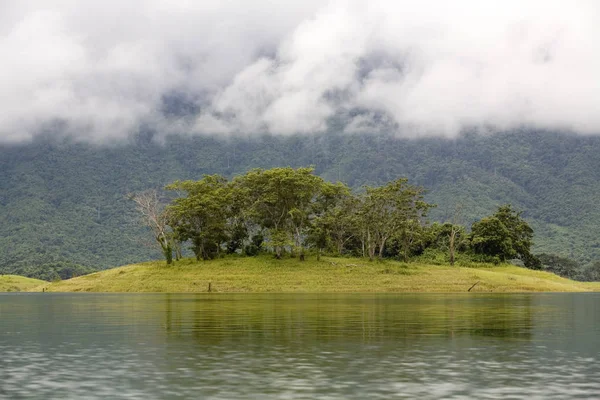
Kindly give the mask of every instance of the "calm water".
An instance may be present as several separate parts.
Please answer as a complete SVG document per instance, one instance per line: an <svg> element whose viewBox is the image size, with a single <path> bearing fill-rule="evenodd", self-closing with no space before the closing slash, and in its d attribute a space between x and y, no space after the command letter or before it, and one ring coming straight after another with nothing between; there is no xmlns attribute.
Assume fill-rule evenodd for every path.
<svg viewBox="0 0 600 400"><path fill-rule="evenodd" d="M180 295L0 294L0 398L79 399L177 399L181 398L200 399L377 399L413 398L430 399L537 399L600 398L600 294L466 295Z"/></svg>

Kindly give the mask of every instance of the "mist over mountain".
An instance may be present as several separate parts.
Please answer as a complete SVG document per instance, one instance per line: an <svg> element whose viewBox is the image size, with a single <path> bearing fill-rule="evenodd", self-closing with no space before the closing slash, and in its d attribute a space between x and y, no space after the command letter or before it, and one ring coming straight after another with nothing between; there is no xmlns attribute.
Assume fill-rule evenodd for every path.
<svg viewBox="0 0 600 400"><path fill-rule="evenodd" d="M535 230L535 251L563 255L587 264L600 259L600 241L596 234L600 221L600 209L596 206L600 192L600 136L583 137L554 132L516 131L494 135L466 134L454 139L427 138L419 139L401 139L385 134L358 135L336 134L277 136L267 135L242 139L223 139L201 136L170 136L159 144L150 132L130 139L130 144L115 146L99 146L57 137L37 137L32 144L0 145L0 273L17 272L26 274L29 267L56 262L66 262L97 268L103 268L160 257L159 252L143 245L149 236L135 221L133 205L125 196L129 192L161 187L177 179L200 179L203 174L219 173L231 177L255 167L314 165L318 174L331 181L343 181L357 189L366 184L379 184L404 176L429 190L425 199L438 205L431 213L431 221L451 220L456 205L461 204L464 210L463 223L468 226L475 220L492 213L499 204L510 203L522 211Z"/></svg>
<svg viewBox="0 0 600 400"><path fill-rule="evenodd" d="M321 133L330 130L333 121L344 119L343 132L390 132L399 137L456 136L466 129L502 131L520 128L558 130L590 134L600 133L600 53L596 50L600 37L600 5L595 0L508 0L496 3L467 0L447 2L432 0L336 0L324 1L208 0L199 2L156 0L104 1L46 0L5 0L0 3L0 109L0 142L23 142L49 130L90 142L111 143L124 140L141 127L152 126L161 137L174 133L240 136L271 134Z"/></svg>

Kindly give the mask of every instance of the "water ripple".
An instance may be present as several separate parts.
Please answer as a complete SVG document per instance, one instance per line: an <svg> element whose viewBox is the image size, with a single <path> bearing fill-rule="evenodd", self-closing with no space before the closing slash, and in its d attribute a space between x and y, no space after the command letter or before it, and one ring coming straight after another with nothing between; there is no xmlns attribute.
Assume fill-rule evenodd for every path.
<svg viewBox="0 0 600 400"><path fill-rule="evenodd" d="M600 296L578 295L444 296L434 295L252 296L124 295L21 295L0 297L0 398L13 399L336 399L542 399L597 398L600 393Z"/></svg>

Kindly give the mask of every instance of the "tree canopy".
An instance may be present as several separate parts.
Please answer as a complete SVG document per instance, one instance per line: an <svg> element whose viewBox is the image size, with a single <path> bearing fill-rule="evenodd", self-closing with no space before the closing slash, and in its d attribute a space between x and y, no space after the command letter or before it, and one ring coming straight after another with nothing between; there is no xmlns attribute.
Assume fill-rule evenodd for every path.
<svg viewBox="0 0 600 400"><path fill-rule="evenodd" d="M511 205L501 205L492 216L484 218L480 221L473 224L472 229L471 238L473 250L477 253L489 256L496 257L501 261L505 261L514 258L520 258L528 268L537 269L541 268L541 263L536 257L531 254L531 248L533 244L533 230L521 216L522 212L515 211Z"/></svg>
<svg viewBox="0 0 600 400"><path fill-rule="evenodd" d="M501 205L494 214L472 224L470 236L466 234L465 228L455 223L429 225L426 219L428 210L435 206L424 201L424 188L409 184L407 178L399 178L380 186L365 186L362 191L356 193L343 183L331 183L314 174L313 168L278 167L270 169L253 169L230 180L220 175L206 175L198 181L176 181L165 188L175 194L175 198L166 206L159 203L157 193L152 191L132 195L143 221L150 229L168 264L172 263L172 251L179 258L182 244L187 242L198 260L215 258L226 252L254 255L263 250L271 250L277 259L285 252L304 260L306 249L316 251L318 257L323 250L340 255L346 251L369 259L395 257L408 261L410 257L422 255L427 251L444 252L450 264L454 265L456 252L481 256L488 261L504 262L518 257L528 268L541 269L542 262L530 252L533 242L533 229L511 205Z"/></svg>
<svg viewBox="0 0 600 400"><path fill-rule="evenodd" d="M272 250L276 258L281 258L284 251L304 259L307 247L320 253L324 249L340 254L353 244L353 250L371 258L383 257L386 244L391 238L401 239L404 257L408 258L410 242L426 227L426 211L433 206L423 201L423 189L409 184L404 177L379 187L367 187L356 195L345 184L328 182L314 174L313 168L286 168L254 169L229 181L220 175L206 175L199 181L176 181L165 188L178 194L158 217L154 212L160 208L152 201L152 207L141 207L143 195L133 196L146 223L152 230L156 240L160 244L168 265L172 260L171 249L180 248L182 242L189 242L197 260L215 258L224 251L234 252L261 246Z"/></svg>

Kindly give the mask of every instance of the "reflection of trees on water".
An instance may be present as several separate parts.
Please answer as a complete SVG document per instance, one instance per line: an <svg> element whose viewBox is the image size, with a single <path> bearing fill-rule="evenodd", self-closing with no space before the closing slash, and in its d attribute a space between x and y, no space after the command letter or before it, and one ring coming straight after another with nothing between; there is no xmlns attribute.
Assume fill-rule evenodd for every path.
<svg viewBox="0 0 600 400"><path fill-rule="evenodd" d="M543 333L542 322L551 317L554 325L577 328L583 321L597 319L584 304L576 307L568 301L584 301L583 295L549 295L543 299L536 294L510 295L429 295L425 294L407 295L380 294L302 295L247 295L215 294L195 295L158 294L154 295L127 295L47 296L43 298L43 306L39 306L32 297L31 306L23 305L26 311L41 327L49 319L61 323L52 324L58 338L90 330L101 334L96 340L109 342L113 339L150 342L194 338L198 343L215 344L244 340L287 343L312 341L329 342L343 341L372 342L387 340L410 342L423 337L454 338L465 337L485 337L530 339L533 329ZM560 310L549 315L541 314L544 304L552 304L552 309ZM584 316L570 310L587 310ZM29 334L33 335L43 329L31 329ZM45 343L55 339L42 338ZM3 321L7 327L10 321Z"/></svg>
<svg viewBox="0 0 600 400"><path fill-rule="evenodd" d="M531 295L488 296L470 295L274 295L270 296L224 295L182 296L164 295L164 328L170 338L193 336L198 341L205 344L221 344L243 340L259 341L294 342L321 341L331 342L344 340L374 342L382 340L409 341L425 337L453 338L476 336L524 339L531 338L532 322Z"/></svg>

